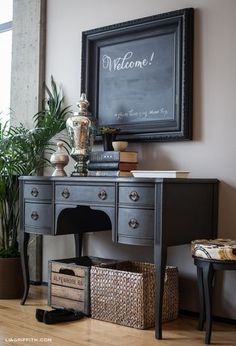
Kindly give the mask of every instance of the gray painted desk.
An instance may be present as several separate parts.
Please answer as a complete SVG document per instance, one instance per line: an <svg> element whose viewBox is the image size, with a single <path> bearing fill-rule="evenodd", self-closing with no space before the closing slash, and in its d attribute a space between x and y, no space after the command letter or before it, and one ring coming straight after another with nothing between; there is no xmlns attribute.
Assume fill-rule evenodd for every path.
<svg viewBox="0 0 236 346"><path fill-rule="evenodd" d="M29 276L27 250L30 233L48 235L74 234L75 240L76 256L81 256L81 250L83 233L93 231L112 230L112 241L126 244L152 246L154 253L154 262L157 266L156 297L156 339L162 339L162 306L164 278L168 246L187 244L193 239L210 238L217 237L218 183L217 179L151 179L95 177L78 178L72 177L20 177L20 245L25 289L21 303L24 304L28 294L29 286Z"/></svg>

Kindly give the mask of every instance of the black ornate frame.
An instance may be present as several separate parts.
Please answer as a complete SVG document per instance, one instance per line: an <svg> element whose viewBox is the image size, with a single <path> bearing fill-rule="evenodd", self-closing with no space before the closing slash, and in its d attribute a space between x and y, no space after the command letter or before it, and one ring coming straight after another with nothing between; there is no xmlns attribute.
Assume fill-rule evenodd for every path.
<svg viewBox="0 0 236 346"><path fill-rule="evenodd" d="M143 18L82 32L82 60L81 83L81 91L86 93L90 104L90 111L96 118L98 126L103 126L116 127L120 128L119 139L133 141L166 141L187 140L192 139L192 102L193 56L193 23L194 11L191 7L171 12ZM101 110L105 109L104 99L100 98L100 87L99 82L103 72L101 68L101 49L109 49L113 47L116 49L117 45L136 42L142 44L146 38L151 38L155 39L159 35L159 31L163 35L173 33L174 46L173 63L173 95L171 107L170 118L166 119L163 118L147 120L145 116L136 122L132 120L127 116L123 122L117 123ZM155 93L162 92L162 90L152 90L155 99ZM109 91L106 96L108 100L112 96ZM127 98L130 96L124 93L123 98ZM114 96L113 104L117 101ZM134 99L135 93L132 94Z"/></svg>

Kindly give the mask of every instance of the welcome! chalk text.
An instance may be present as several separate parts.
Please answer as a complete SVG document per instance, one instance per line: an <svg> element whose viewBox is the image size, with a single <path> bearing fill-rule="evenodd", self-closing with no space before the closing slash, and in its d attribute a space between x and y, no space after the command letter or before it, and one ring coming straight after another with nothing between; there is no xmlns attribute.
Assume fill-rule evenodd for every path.
<svg viewBox="0 0 236 346"><path fill-rule="evenodd" d="M123 56L112 59L109 55L105 54L102 57L102 65L103 69L105 69L111 72L115 71L119 71L133 69L142 69L152 64L154 57L154 53L153 51L149 59L146 58L138 60L139 59L135 59L134 54L132 51L127 51Z"/></svg>

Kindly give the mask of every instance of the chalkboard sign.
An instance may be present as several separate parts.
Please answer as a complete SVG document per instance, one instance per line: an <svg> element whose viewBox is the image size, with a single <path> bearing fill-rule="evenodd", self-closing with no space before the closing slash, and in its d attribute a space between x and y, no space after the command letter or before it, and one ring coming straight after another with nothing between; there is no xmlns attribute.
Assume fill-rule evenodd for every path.
<svg viewBox="0 0 236 346"><path fill-rule="evenodd" d="M86 93L91 105L89 110L97 119L98 126L116 127L121 130L118 138L136 141L159 141L191 139L192 111L192 61L193 39L193 9L189 8L172 12L87 31L82 33L82 77L81 90Z"/></svg>

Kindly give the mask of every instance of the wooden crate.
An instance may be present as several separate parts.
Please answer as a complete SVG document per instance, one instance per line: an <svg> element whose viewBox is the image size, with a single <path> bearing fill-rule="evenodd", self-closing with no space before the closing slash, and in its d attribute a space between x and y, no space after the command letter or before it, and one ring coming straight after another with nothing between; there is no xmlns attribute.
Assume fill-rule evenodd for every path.
<svg viewBox="0 0 236 346"><path fill-rule="evenodd" d="M103 263L112 263L117 261L106 259L85 256L82 257L54 260L49 261L48 268L48 273L49 277L48 282L48 305L54 308L64 308L83 312L87 315L90 315L90 269L92 265Z"/></svg>

